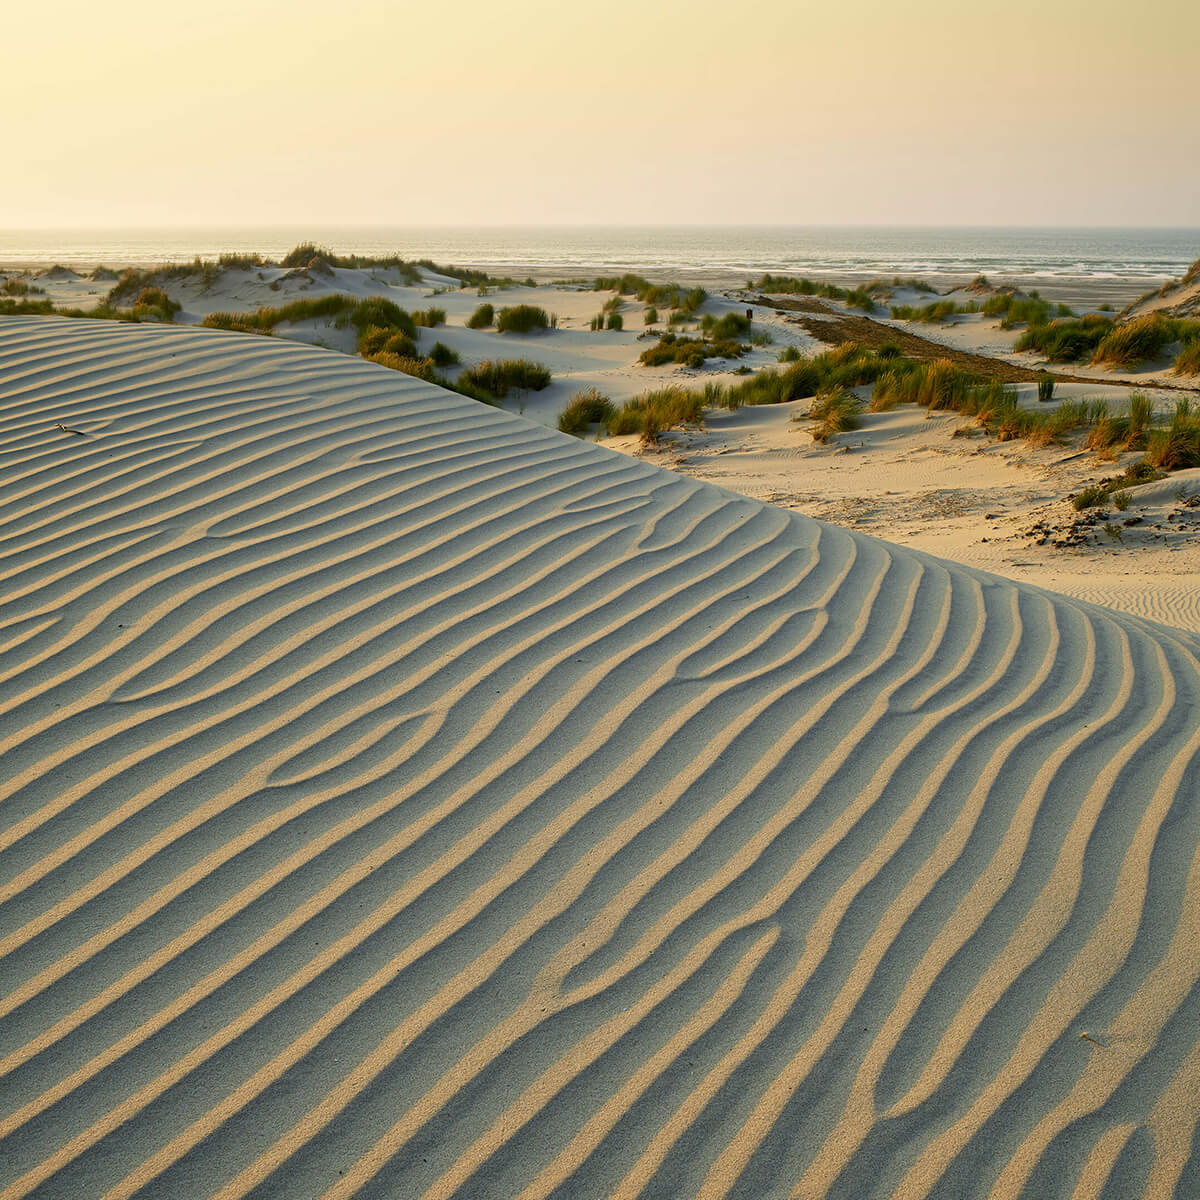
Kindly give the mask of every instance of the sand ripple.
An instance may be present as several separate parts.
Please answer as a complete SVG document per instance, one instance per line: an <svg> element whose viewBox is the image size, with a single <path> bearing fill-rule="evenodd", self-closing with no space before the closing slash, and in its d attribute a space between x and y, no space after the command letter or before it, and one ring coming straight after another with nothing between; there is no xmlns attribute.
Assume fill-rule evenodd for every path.
<svg viewBox="0 0 1200 1200"><path fill-rule="evenodd" d="M357 360L273 339L79 321L0 319L0 631L0 1197L974 1197L1200 1195L1200 954L1200 640L766 507L571 439Z"/></svg>

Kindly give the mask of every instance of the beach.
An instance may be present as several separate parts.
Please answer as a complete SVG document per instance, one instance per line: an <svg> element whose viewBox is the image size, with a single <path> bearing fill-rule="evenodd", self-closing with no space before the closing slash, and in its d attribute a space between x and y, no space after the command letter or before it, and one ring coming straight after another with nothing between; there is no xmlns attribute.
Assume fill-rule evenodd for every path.
<svg viewBox="0 0 1200 1200"><path fill-rule="evenodd" d="M977 363L1007 383L1015 412L1102 401L1121 415L1137 390L1160 420L1200 392L1162 356L1131 365L1049 364L976 302L1005 292L962 276L932 294L895 280L867 318L846 299L714 284L678 335L751 312L740 356L649 366L639 360L667 326L635 292L543 280L470 283L445 272L254 264L151 280L175 309L167 322L0 315L3 609L0 902L1 1197L1041 1197L1186 1196L1198 1192L1200 856L1200 466L1110 490L1089 509L1070 500L1141 459L1131 440L1097 451L1072 431L1038 445L952 410L908 403L873 411L871 384L844 386L859 424L820 443L808 416L817 397L723 408L653 436L555 428L571 397L591 387L618 406L654 388L720 391L844 346L828 330L853 319ZM237 317L338 295L422 313L409 355L362 357L372 331L353 306L240 332ZM438 379L461 386L479 364L527 358L551 376L485 403L420 377L438 342L450 353ZM114 279L41 267L7 271L59 307L102 305ZM934 295L963 308L935 325L889 313ZM498 316L519 305L545 310L547 326L502 333ZM1097 313L1110 294L1097 283L1052 300Z"/></svg>

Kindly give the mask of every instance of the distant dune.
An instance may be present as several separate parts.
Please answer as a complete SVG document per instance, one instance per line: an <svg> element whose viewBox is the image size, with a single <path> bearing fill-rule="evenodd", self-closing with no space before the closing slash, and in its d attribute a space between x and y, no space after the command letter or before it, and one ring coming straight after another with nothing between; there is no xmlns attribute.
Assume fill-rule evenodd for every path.
<svg viewBox="0 0 1200 1200"><path fill-rule="evenodd" d="M1200 1196L1200 722L1200 639L741 498L348 356L282 340L154 325L0 317L2 647L0 755L0 1197L904 1197Z"/></svg>

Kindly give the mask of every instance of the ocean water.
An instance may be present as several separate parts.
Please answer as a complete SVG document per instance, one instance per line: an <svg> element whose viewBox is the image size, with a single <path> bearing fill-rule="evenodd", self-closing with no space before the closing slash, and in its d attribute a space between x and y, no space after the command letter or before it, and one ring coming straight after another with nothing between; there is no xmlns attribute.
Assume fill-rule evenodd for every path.
<svg viewBox="0 0 1200 1200"><path fill-rule="evenodd" d="M1086 280L1159 280L1180 275L1200 254L1200 229L1142 228L696 227L567 227L563 226L468 228L440 227L342 228L313 226L279 228L0 230L0 265L124 266L187 261L195 256L214 257L223 251L254 252L277 258L299 242L311 240L342 253L392 254L490 270L524 266L540 275L589 276L604 270L706 275L778 271L813 275L988 274L1002 278L1053 281Z"/></svg>

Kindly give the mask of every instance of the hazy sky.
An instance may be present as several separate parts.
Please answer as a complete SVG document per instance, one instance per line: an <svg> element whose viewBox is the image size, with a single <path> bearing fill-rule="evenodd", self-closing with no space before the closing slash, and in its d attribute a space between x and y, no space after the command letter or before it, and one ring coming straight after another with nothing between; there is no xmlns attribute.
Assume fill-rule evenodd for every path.
<svg viewBox="0 0 1200 1200"><path fill-rule="evenodd" d="M69 0L17 4L4 5L0 227L167 225L609 223L1152 224L1200 225L1200 95L1196 89L1199 0L759 0L232 0Z"/></svg>

